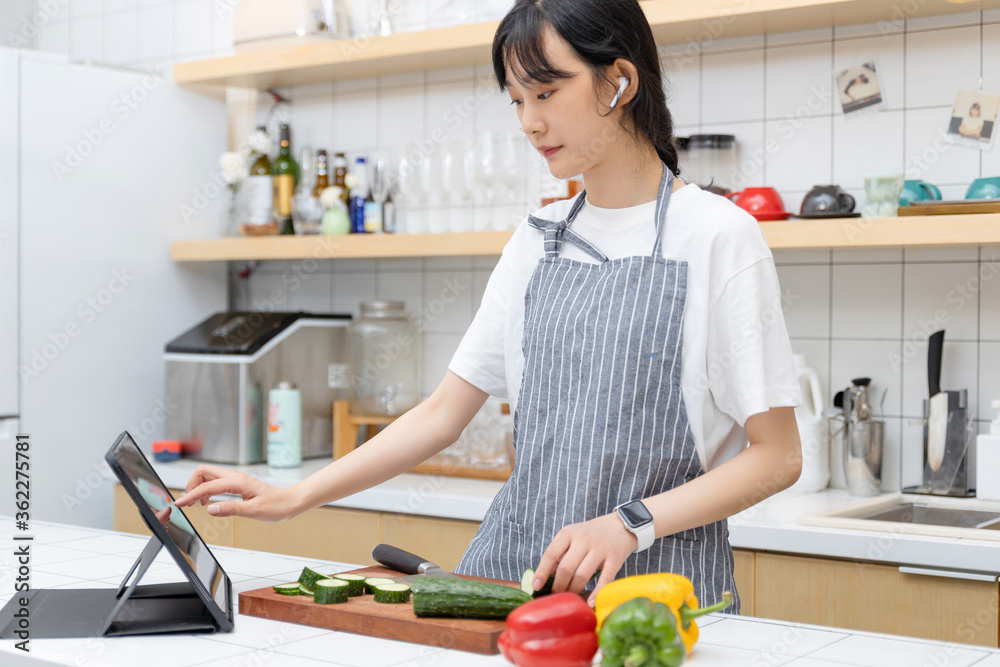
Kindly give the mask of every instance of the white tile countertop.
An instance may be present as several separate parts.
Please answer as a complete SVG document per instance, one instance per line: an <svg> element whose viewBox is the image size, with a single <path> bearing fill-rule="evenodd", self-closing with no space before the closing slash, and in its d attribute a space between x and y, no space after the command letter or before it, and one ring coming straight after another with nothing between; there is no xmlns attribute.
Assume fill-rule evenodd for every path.
<svg viewBox="0 0 1000 667"><path fill-rule="evenodd" d="M60 665L114 667L156 666L185 667L309 667L332 664L347 667L474 667L507 664L502 657L480 655L344 633L237 614L234 632L209 635L184 635L75 639L32 639L28 655L14 648L14 640L0 640L0 663L6 667L25 665ZM695 667L752 666L835 667L844 665L914 667L946 664L950 667L1000 667L1000 651L978 647L915 640L867 633L715 614L698 621L702 636L686 664ZM125 534L35 521L31 579L33 588L115 587L147 540ZM215 546L213 552L231 578L236 593L296 579L305 564L331 572L355 568L348 565ZM4 602L13 594L13 520L0 516L0 602ZM175 581L182 575L163 552L142 581L159 582Z"/></svg>
<svg viewBox="0 0 1000 667"><path fill-rule="evenodd" d="M730 540L734 548L770 551L945 569L963 569L1000 574L1000 541L910 534L892 530L878 531L802 524L801 519L869 501L851 496L844 490L829 489L815 494L778 494L730 519ZM502 482L424 475L404 474L375 487L336 502L332 506L481 521ZM329 459L309 460L297 469L276 469L265 466L224 466L244 471L274 485L289 486L329 463ZM184 488L197 463L188 459L169 463L154 462L154 466L167 485L173 488ZM882 494L879 498L890 498L895 494ZM960 502L977 503L974 499Z"/></svg>

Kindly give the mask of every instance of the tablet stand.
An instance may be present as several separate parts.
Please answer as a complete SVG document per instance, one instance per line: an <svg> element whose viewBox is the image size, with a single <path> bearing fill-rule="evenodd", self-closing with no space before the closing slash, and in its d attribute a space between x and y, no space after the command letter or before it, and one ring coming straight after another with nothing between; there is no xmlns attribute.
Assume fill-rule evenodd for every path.
<svg viewBox="0 0 1000 667"><path fill-rule="evenodd" d="M0 639L17 638L18 618L14 615L20 608L18 597L29 597L30 638L117 636L145 634L213 632L220 628L189 581L167 584L138 585L163 546L159 538L154 534L117 588L89 589L36 589L14 596L0 611Z"/></svg>

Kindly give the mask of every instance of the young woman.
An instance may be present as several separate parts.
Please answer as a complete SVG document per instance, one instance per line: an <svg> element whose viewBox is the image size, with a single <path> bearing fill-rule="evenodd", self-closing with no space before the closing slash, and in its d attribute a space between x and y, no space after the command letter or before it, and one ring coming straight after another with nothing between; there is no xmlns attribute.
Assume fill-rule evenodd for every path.
<svg viewBox="0 0 1000 667"><path fill-rule="evenodd" d="M554 590L581 591L600 569L595 591L617 577L658 570L684 574L693 580L699 599L713 603L727 589L735 591L726 518L795 483L802 463L793 408L801 400L772 257L755 220L729 201L680 181L656 45L637 0L520 0L501 23L494 40L493 59L497 82L509 95L526 136L557 178L583 175L585 191L572 200L549 205L518 226L490 279L480 308L436 392L365 445L289 489L277 489L241 473L200 465L177 504L183 506L219 493L237 493L244 500L210 505L210 513L279 521L362 490L409 469L453 442L490 394L508 398L514 411L515 470L498 494L456 572L514 580L528 567L536 568L536 589L554 572Z"/></svg>

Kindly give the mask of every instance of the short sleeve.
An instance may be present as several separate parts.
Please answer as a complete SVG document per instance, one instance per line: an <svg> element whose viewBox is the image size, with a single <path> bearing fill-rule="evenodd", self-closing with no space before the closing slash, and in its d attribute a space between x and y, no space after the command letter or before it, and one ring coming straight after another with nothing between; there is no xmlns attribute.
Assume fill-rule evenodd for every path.
<svg viewBox="0 0 1000 667"><path fill-rule="evenodd" d="M449 365L449 370L490 395L503 399L507 398L505 363L505 342L508 295L510 291L511 275L507 256L503 255L489 279L478 311L458 347Z"/></svg>
<svg viewBox="0 0 1000 667"><path fill-rule="evenodd" d="M747 418L775 407L794 407L802 403L792 351L783 316L781 294L773 259L767 258L754 263L731 277L710 310L707 337L707 371L711 394L720 411L732 417L740 426L744 426Z"/></svg>

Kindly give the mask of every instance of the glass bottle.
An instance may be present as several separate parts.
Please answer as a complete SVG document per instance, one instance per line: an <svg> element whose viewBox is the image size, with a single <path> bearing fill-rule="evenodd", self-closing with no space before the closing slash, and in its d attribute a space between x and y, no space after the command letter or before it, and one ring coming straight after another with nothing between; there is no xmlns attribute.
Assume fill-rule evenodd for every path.
<svg viewBox="0 0 1000 667"><path fill-rule="evenodd" d="M294 230L292 216L292 198L299 176L299 166L292 155L290 145L290 131L288 123L281 123L280 128L280 146L279 153L273 164L272 171L274 182L275 204L280 226L280 235L294 235Z"/></svg>
<svg viewBox="0 0 1000 667"><path fill-rule="evenodd" d="M247 224L252 227L261 227L269 224L273 220L274 198L274 188L272 178L272 164L266 152L253 152L247 179L243 187L243 193L247 214ZM257 126L257 132L267 132L264 126Z"/></svg>
<svg viewBox="0 0 1000 667"><path fill-rule="evenodd" d="M351 324L351 339L353 364L351 382L354 392L352 411L355 415L396 416L415 406L419 401L420 334L404 309L404 303L399 301L375 300L361 303L361 316Z"/></svg>
<svg viewBox="0 0 1000 667"><path fill-rule="evenodd" d="M367 180L367 167L365 157L357 157L355 165L355 173L359 183L356 188L352 188L350 195L350 212L352 227L352 233L365 233L365 204L368 200L370 196Z"/></svg>
<svg viewBox="0 0 1000 667"><path fill-rule="evenodd" d="M341 198L345 206L349 208L350 204L350 192L346 185L346 175L348 170L348 166L345 154L341 152L335 154L333 166L334 168L334 185L339 186L342 190Z"/></svg>
<svg viewBox="0 0 1000 667"><path fill-rule="evenodd" d="M316 182L313 191L313 197L319 197L324 189L330 186L327 152L324 148L317 151L316 166Z"/></svg>

